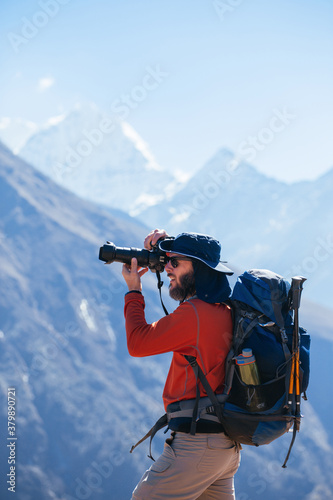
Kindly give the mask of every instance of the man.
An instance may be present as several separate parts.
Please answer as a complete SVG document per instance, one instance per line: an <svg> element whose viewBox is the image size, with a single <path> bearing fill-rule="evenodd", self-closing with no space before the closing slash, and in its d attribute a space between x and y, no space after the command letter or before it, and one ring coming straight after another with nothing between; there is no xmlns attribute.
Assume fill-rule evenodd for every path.
<svg viewBox="0 0 333 500"><path fill-rule="evenodd" d="M125 297L125 318L128 350L131 355L139 357L174 352L163 394L164 405L168 416L168 425L172 432L171 437L166 440L163 453L145 473L135 489L132 498L136 500L169 499L183 500L208 499L231 500L235 498L233 479L240 462L239 446L227 437L217 417L206 412L206 408L211 404L201 384L199 409L194 436L191 428L192 416L197 390L197 381L191 366L185 356L194 356L217 395L223 392L225 359L230 347L232 335L232 322L230 309L224 302L229 298L230 288L226 275L234 273L220 261L220 243L208 236L191 233L183 233L171 239L165 231L156 229L147 236L144 243L145 249L150 249L159 242L159 248L167 253L168 260L165 270L170 281L169 295L180 303L174 312L151 324L146 324L141 279L148 269L138 269L136 259L132 259L131 266L123 264L123 275L129 290Z"/></svg>

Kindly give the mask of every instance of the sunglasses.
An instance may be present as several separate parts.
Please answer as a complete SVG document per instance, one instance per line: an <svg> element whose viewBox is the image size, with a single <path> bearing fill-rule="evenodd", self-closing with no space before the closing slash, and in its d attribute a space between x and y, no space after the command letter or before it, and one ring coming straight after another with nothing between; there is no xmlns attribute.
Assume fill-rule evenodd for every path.
<svg viewBox="0 0 333 500"><path fill-rule="evenodd" d="M170 262L172 267L175 268L177 268L179 264L179 261L192 261L192 259L187 257L167 257L167 262Z"/></svg>

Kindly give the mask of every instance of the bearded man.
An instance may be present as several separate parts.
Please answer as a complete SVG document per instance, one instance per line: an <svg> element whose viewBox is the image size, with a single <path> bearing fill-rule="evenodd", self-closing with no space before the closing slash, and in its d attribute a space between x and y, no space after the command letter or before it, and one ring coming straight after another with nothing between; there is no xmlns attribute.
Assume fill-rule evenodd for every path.
<svg viewBox="0 0 333 500"><path fill-rule="evenodd" d="M234 477L240 463L240 447L227 436L217 416L209 414L206 410L210 403L204 388L198 382L186 357L195 357L216 395L222 394L224 388L225 360L231 346L232 332L231 311L227 303L231 290L226 276L234 273L220 261L221 244L211 236L194 233L181 233L175 238L169 237L164 230L155 229L147 235L143 244L149 250L158 243L160 249L166 253L168 259L165 270L170 281L169 295L179 302L179 306L170 314L151 324L146 323L141 279L148 269L139 269L135 258L130 265L123 264L123 275L129 290L125 296L125 319L128 349L130 355L138 357L150 356L168 352L174 352L163 392L163 399L171 436L166 440L163 453L144 474L135 489L131 498L137 500L167 499L188 500L235 500ZM197 398L197 388L201 392L194 434L191 417Z"/></svg>

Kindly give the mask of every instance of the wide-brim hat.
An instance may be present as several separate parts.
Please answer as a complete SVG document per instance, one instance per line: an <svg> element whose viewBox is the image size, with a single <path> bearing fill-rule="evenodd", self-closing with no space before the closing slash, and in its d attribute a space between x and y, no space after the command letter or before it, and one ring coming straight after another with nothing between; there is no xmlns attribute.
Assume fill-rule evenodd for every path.
<svg viewBox="0 0 333 500"><path fill-rule="evenodd" d="M229 275L233 275L233 271L225 265L226 261L220 261L221 250L221 246L219 242L210 236L196 233L182 233L174 238L166 238L159 243L159 247L162 251L175 253L201 261L213 270Z"/></svg>

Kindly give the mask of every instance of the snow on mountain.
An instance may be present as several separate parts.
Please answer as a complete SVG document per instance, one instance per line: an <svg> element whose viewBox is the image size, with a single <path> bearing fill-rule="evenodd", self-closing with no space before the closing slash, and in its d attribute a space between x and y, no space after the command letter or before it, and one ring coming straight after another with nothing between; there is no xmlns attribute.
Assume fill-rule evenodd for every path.
<svg viewBox="0 0 333 500"><path fill-rule="evenodd" d="M174 190L178 183L176 178L157 163L147 145L128 123L121 121L115 116L110 116L100 111L93 104L79 105L59 122L36 132L19 151L20 156L55 181L81 197L107 206L124 210L133 215L138 211L157 202Z"/></svg>
<svg viewBox="0 0 333 500"><path fill-rule="evenodd" d="M332 303L331 282L330 278L333 258L333 234L332 230L333 210L333 169L315 181L287 184L267 177L248 164L238 162L232 152L222 149L209 161L169 200L149 208L137 215L140 220L149 220L151 226L164 227L173 235L183 231L196 231L213 235L221 241L223 254L222 258L245 269L257 267L272 269L288 278L294 275L301 274L307 277L306 292L309 298L330 307Z"/></svg>
<svg viewBox="0 0 333 500"><path fill-rule="evenodd" d="M0 145L0 267L2 291L0 298L0 429L7 429L7 389L14 386L16 393L17 460L15 498L41 500L126 500L146 466L151 463L146 457L148 446L145 442L130 455L128 450L151 426L162 413L161 394L170 358L166 356L138 359L129 358L126 346L123 313L123 295L126 288L122 279L120 265L105 266L98 259L99 246L108 238L120 246L140 246L147 228L120 211L107 212L61 188ZM302 411L305 415L287 470L280 468L292 437L287 435L270 445L256 449L244 447L241 467L236 476L237 497L249 500L281 500L333 498L332 468L333 463L331 414L333 410L327 368L330 364L333 334L331 320L332 312L305 302L301 314L301 322L313 336L311 377L308 403L302 403ZM151 272L144 277L147 321L152 321L162 316L155 279ZM4 443L0 448L0 497L5 500L13 497L3 478L8 471L8 451ZM160 432L153 442L153 456L161 452L164 435ZM164 292L164 299L170 311L172 304Z"/></svg>
<svg viewBox="0 0 333 500"><path fill-rule="evenodd" d="M38 127L36 123L20 118L16 118L2 117L0 120L0 140L16 154L23 146L30 137L37 131Z"/></svg>

